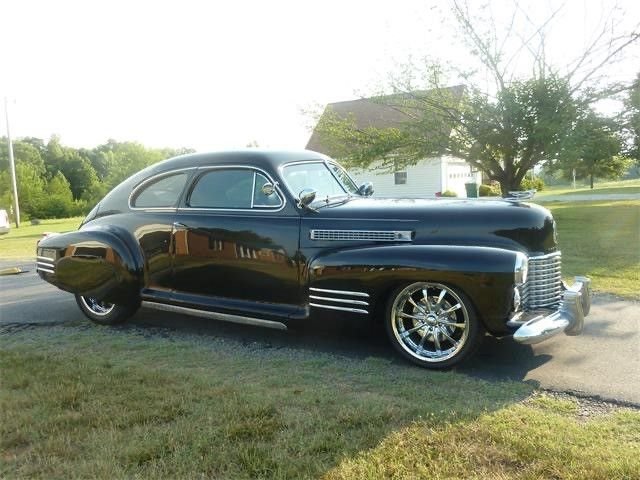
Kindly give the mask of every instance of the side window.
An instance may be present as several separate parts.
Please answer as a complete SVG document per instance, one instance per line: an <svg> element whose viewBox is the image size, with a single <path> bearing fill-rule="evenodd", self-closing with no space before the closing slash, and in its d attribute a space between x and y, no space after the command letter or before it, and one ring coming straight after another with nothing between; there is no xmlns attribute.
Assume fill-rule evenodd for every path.
<svg viewBox="0 0 640 480"><path fill-rule="evenodd" d="M176 205L187 180L187 174L183 172L160 178L143 187L136 195L132 202L132 206L138 208L153 208L172 207Z"/></svg>
<svg viewBox="0 0 640 480"><path fill-rule="evenodd" d="M275 190L269 194L269 188L263 188L265 184L270 184L269 180L263 175L250 169L231 169L217 169L206 172L198 178L187 203L189 207L200 208L243 209L277 207L281 205L282 201Z"/></svg>
<svg viewBox="0 0 640 480"><path fill-rule="evenodd" d="M282 202L273 184L263 175L256 172L255 175L255 182L253 198L253 207L259 208L262 207L279 207L282 203ZM266 183L267 188L264 187Z"/></svg>

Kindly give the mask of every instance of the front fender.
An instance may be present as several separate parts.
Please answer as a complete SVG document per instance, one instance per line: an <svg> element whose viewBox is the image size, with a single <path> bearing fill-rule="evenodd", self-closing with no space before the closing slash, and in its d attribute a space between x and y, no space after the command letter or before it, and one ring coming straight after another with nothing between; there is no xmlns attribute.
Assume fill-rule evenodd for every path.
<svg viewBox="0 0 640 480"><path fill-rule="evenodd" d="M93 297L113 303L129 303L137 301L142 284L144 263L139 252L132 243L132 239L127 238L128 234L117 227L103 226L95 226L76 231L46 237L38 243L37 269L40 277L61 289L76 294Z"/></svg>
<svg viewBox="0 0 640 480"><path fill-rule="evenodd" d="M401 285L419 281L431 281L456 287L470 298L478 314L488 330L495 334L507 333L505 323L512 307L515 256L516 252L500 248L484 247L436 245L393 245L349 249L323 253L309 261L306 274L310 288L364 292L370 296L371 312L386 304L391 291Z"/></svg>

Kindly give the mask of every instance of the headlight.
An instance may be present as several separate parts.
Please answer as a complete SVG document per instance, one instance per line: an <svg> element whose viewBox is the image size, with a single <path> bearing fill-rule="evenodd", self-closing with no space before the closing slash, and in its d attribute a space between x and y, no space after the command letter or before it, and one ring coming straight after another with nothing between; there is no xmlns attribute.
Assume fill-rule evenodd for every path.
<svg viewBox="0 0 640 480"><path fill-rule="evenodd" d="M528 260L527 256L520 252L517 252L515 261L514 270L514 281L516 285L520 285L524 284L527 280L528 270Z"/></svg>

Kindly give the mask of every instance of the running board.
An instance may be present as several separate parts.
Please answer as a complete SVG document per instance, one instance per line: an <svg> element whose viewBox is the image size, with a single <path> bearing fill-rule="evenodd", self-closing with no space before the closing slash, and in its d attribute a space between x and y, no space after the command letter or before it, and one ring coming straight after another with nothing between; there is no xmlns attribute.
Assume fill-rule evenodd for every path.
<svg viewBox="0 0 640 480"><path fill-rule="evenodd" d="M286 330L287 326L281 322L254 318L230 314L214 312L192 308L178 306L174 305L148 301L142 301L141 306L158 310L182 314L235 323L249 325L266 327L281 330Z"/></svg>

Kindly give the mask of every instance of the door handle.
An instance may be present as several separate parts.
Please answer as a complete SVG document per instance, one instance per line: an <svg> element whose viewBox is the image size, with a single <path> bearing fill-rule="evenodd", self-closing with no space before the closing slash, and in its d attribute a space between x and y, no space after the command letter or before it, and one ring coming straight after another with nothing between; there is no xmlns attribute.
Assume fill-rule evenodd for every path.
<svg viewBox="0 0 640 480"><path fill-rule="evenodd" d="M187 229L188 227L184 224L180 222L173 222L173 227L176 228Z"/></svg>

